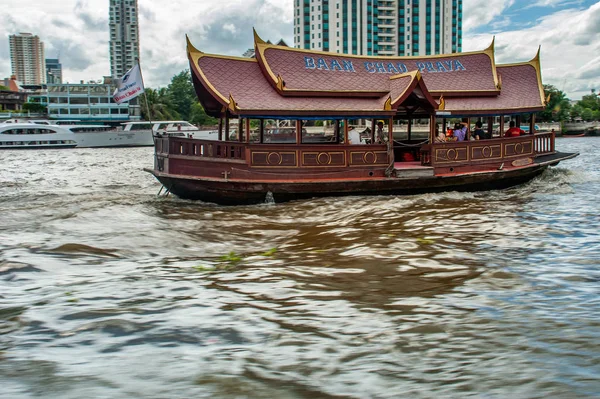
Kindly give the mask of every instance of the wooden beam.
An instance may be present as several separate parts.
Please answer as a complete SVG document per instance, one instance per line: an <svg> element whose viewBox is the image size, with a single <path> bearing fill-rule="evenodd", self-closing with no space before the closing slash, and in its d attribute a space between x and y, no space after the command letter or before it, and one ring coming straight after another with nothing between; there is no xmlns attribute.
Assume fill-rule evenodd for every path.
<svg viewBox="0 0 600 399"><path fill-rule="evenodd" d="M296 142L297 144L301 144L302 142L302 121L300 120L296 120Z"/></svg>
<svg viewBox="0 0 600 399"><path fill-rule="evenodd" d="M265 125L264 123L264 119L260 119L259 134L259 142L261 145L264 141L264 129Z"/></svg>
<svg viewBox="0 0 600 399"><path fill-rule="evenodd" d="M245 131L246 135L245 142L248 143L250 142L250 120L251 119L247 118L245 120Z"/></svg>
<svg viewBox="0 0 600 399"><path fill-rule="evenodd" d="M221 141L222 141L223 135L222 136L223 130L223 117L221 117L219 118L218 135L218 140Z"/></svg>
<svg viewBox="0 0 600 399"><path fill-rule="evenodd" d="M226 113L225 118L225 140L223 141L229 141L229 129L230 131L229 124L229 117Z"/></svg>

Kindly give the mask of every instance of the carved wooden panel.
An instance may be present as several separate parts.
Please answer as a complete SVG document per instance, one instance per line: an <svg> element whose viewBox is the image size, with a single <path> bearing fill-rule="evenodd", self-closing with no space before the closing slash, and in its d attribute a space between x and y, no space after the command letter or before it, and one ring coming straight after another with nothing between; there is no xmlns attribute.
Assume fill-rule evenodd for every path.
<svg viewBox="0 0 600 399"><path fill-rule="evenodd" d="M295 151L251 151L251 166L256 167L297 167L297 155Z"/></svg>
<svg viewBox="0 0 600 399"><path fill-rule="evenodd" d="M388 155L386 151L374 151L364 150L362 151L350 151L350 166L364 166L371 165L375 166L388 165Z"/></svg>
<svg viewBox="0 0 600 399"><path fill-rule="evenodd" d="M504 154L506 157L526 155L533 155L533 141L525 141L527 142L506 143L504 147Z"/></svg>
<svg viewBox="0 0 600 399"><path fill-rule="evenodd" d="M475 145L471 146L471 160L485 160L502 159L502 148L500 144L494 144L492 145Z"/></svg>
<svg viewBox="0 0 600 399"><path fill-rule="evenodd" d="M466 146L462 147L457 147L453 146L453 147L434 148L434 160L435 164L440 164L460 162L468 161L468 150Z"/></svg>
<svg viewBox="0 0 600 399"><path fill-rule="evenodd" d="M309 152L302 152L302 166L307 167L344 167L346 164L345 151L322 151L318 152L314 151Z"/></svg>

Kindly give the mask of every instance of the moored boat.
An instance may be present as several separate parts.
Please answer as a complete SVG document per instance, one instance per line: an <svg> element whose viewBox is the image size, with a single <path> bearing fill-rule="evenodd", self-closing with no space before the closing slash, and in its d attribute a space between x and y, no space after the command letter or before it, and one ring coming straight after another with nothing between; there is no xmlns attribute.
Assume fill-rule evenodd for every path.
<svg viewBox="0 0 600 399"><path fill-rule="evenodd" d="M128 132L108 126L100 125L54 125L42 123L13 123L0 124L0 149L28 149L51 148L114 147L149 146L154 145L152 134L141 132Z"/></svg>
<svg viewBox="0 0 600 399"><path fill-rule="evenodd" d="M409 194L450 190L480 190L504 188L523 183L542 173L548 167L579 154L556 152L554 132L540 133L535 130L535 113L545 108L545 98L541 79L539 53L529 62L501 65L495 64L493 43L483 51L420 57L367 57L318 52L278 46L263 42L255 33L256 59L204 54L188 43L188 53L196 94L208 114L220 119L217 141L168 136L156 137L154 169L148 169L169 191L180 197L224 204L260 203L269 198L280 201L317 196L372 194ZM428 122L428 138L413 139L410 127L416 120ZM515 136L504 133L506 117L519 127L528 118L529 132L521 131ZM352 139L351 122L358 120L367 127L360 139ZM476 141L472 135L476 121L485 132L486 139ZM394 137L394 128L399 123L407 125L407 133L403 138ZM441 138L440 131L452 134L455 122L459 124L452 138ZM228 134L232 124L236 126L235 138ZM498 116L499 130L493 129Z"/></svg>

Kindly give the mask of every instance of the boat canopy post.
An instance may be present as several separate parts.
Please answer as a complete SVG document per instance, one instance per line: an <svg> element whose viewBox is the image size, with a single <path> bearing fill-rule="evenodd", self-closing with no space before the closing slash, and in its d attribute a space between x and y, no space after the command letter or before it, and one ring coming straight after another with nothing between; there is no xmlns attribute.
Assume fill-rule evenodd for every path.
<svg viewBox="0 0 600 399"><path fill-rule="evenodd" d="M229 132L230 128L229 123L230 122L228 113L226 111L225 118L225 141L229 141Z"/></svg>
<svg viewBox="0 0 600 399"><path fill-rule="evenodd" d="M535 132L535 115L536 114L532 113L530 115L530 134L534 134Z"/></svg>
<svg viewBox="0 0 600 399"><path fill-rule="evenodd" d="M298 119L295 124L296 135L295 139L297 144L301 144L302 142L302 121Z"/></svg>
<svg viewBox="0 0 600 399"><path fill-rule="evenodd" d="M243 136L244 130L244 122L243 118L239 117L238 120L238 135L237 140L238 142L242 142L243 140L244 134Z"/></svg>
<svg viewBox="0 0 600 399"><path fill-rule="evenodd" d="M494 118L490 116L487 119L488 137L493 137L493 122Z"/></svg>
<svg viewBox="0 0 600 399"><path fill-rule="evenodd" d="M246 118L245 121L245 142L248 143L250 142L250 118Z"/></svg>
<svg viewBox="0 0 600 399"><path fill-rule="evenodd" d="M468 141L471 139L471 119L469 116L467 119L467 131L465 136L465 140Z"/></svg>
<svg viewBox="0 0 600 399"><path fill-rule="evenodd" d="M499 129L499 137L504 137L504 115L502 115L500 116Z"/></svg>
<svg viewBox="0 0 600 399"><path fill-rule="evenodd" d="M411 140L412 128L412 118L410 117L408 118L407 133L407 140L409 141Z"/></svg>
<svg viewBox="0 0 600 399"><path fill-rule="evenodd" d="M265 123L264 119L260 119L259 134L259 143L262 144L263 144L264 140L264 129Z"/></svg>
<svg viewBox="0 0 600 399"><path fill-rule="evenodd" d="M389 143L393 143L393 118L390 118L388 121L388 141Z"/></svg>
<svg viewBox="0 0 600 399"><path fill-rule="evenodd" d="M375 142L376 120L374 117L371 122L371 126L370 143L372 144Z"/></svg>
<svg viewBox="0 0 600 399"><path fill-rule="evenodd" d="M429 130L429 143L433 143L438 133L436 127L436 118L435 114L431 114L429 120L430 129Z"/></svg>
<svg viewBox="0 0 600 399"><path fill-rule="evenodd" d="M221 141L222 141L223 122L223 118L222 116L219 118L218 133L218 140Z"/></svg>
<svg viewBox="0 0 600 399"><path fill-rule="evenodd" d="M344 119L343 121L344 135L344 144L348 144L348 119Z"/></svg>

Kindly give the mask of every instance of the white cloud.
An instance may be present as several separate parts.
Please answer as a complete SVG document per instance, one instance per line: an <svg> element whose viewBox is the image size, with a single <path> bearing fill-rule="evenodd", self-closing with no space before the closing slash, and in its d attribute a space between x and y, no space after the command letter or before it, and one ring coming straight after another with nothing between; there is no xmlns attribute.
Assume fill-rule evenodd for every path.
<svg viewBox="0 0 600 399"><path fill-rule="evenodd" d="M541 44L541 51L542 76L544 83L555 85L559 89L565 91L571 99L578 99L587 94L593 88L600 89L600 70L593 60L597 55L600 49L600 44L597 40L600 29L600 2L585 10L573 9L560 11L543 17L536 21L533 26L521 29L496 33L496 62L501 63L507 63L521 61L528 61L534 57ZM485 48L490 43L491 35L487 34L467 35L463 40L463 50L467 51Z"/></svg>

